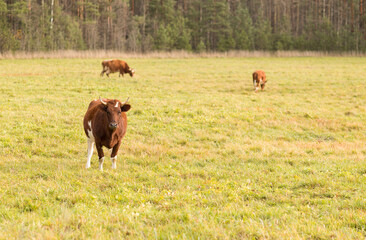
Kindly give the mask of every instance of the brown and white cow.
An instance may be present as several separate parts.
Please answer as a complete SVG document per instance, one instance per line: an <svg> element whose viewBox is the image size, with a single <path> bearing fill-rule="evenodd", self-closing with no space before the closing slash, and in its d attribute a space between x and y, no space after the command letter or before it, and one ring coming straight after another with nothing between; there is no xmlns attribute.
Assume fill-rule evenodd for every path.
<svg viewBox="0 0 366 240"><path fill-rule="evenodd" d="M101 76L106 72L106 74L109 78L109 74L112 73L119 72L119 77L120 75L124 76L124 73L126 73L130 74L131 77L133 77L135 70L129 67L127 63L125 61L121 60L114 59L112 60L104 60L102 63L103 71L102 69Z"/></svg>
<svg viewBox="0 0 366 240"><path fill-rule="evenodd" d="M257 92L259 89L259 85L261 88L261 90L263 90L267 81L265 73L261 70L256 70L258 71L253 72L252 76L253 78L253 83L255 92Z"/></svg>
<svg viewBox="0 0 366 240"><path fill-rule="evenodd" d="M99 169L103 170L104 153L102 148L103 146L109 149L112 149L111 158L112 164L112 168L116 170L116 165L117 155L122 139L126 133L127 125L127 119L126 112L132 107L126 102L122 102L116 99L103 99L99 98L99 100L94 100L90 103L83 120L84 130L87 137L88 146L88 150L86 168L90 168L90 163L93 152L93 147L95 143L99 158Z"/></svg>

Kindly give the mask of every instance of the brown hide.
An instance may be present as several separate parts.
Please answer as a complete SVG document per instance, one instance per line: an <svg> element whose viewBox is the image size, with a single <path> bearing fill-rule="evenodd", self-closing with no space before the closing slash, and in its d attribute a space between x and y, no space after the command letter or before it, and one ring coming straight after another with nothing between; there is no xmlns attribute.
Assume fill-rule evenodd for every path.
<svg viewBox="0 0 366 240"><path fill-rule="evenodd" d="M263 90L267 81L266 79L266 75L265 75L264 71L260 70L256 70L258 71L253 72L252 76L253 78L253 83L255 91L256 92L258 91L259 87L260 85L262 90Z"/></svg>
<svg viewBox="0 0 366 240"><path fill-rule="evenodd" d="M106 105L101 102L101 100L95 100L90 103L87 111L84 117L84 121L83 121L85 133L89 140L94 140L98 153L99 159L103 158L104 154L102 148L103 146L112 149L111 157L113 158L116 156L122 140L126 132L127 126L127 119L126 112L132 107L128 104L125 104L116 99L102 99L106 104ZM89 136L90 130L93 136Z"/></svg>
<svg viewBox="0 0 366 240"><path fill-rule="evenodd" d="M101 77L106 71L106 74L109 78L109 74L112 73L119 72L119 76L122 75L122 76L126 73L130 74L131 77L133 77L135 70L129 67L129 66L125 61L121 60L113 59L115 60L104 60L102 63L102 65L103 69L101 73Z"/></svg>

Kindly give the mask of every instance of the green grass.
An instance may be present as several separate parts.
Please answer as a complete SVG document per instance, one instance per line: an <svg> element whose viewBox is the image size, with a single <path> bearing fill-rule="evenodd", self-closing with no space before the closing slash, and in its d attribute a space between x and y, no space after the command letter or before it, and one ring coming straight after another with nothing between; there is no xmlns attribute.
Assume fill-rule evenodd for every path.
<svg viewBox="0 0 366 240"><path fill-rule="evenodd" d="M366 236L366 58L252 58L128 59L129 64L138 71L134 78L127 76L119 78L117 72L109 78L100 78L101 59L64 59L0 60L0 201L0 239L200 239L360 239ZM104 172L99 172L97 156L94 150L91 169L85 170L87 145L82 121L89 102L99 96L124 100L129 96L132 108L128 113L128 129L119 152L116 170L112 170L110 159L106 157ZM264 69L269 80L264 92L254 94L250 73L257 69Z"/></svg>

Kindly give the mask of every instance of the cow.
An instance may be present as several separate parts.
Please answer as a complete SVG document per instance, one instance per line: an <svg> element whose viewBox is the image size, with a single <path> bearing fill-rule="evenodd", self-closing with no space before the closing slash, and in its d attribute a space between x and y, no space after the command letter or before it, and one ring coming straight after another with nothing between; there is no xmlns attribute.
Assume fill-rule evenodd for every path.
<svg viewBox="0 0 366 240"><path fill-rule="evenodd" d="M128 99L124 102L122 102L116 99L105 99L99 98L99 100L94 100L90 103L83 120L84 130L87 137L88 148L87 153L87 159L86 168L90 168L90 163L93 152L93 147L95 143L99 159L99 169L103 172L104 153L102 148L103 146L109 149L112 149L111 155L112 169L116 169L116 165L117 155L122 139L126 133L127 127L127 119L126 112L130 110L131 106L127 103Z"/></svg>
<svg viewBox="0 0 366 240"><path fill-rule="evenodd" d="M268 79L266 79L266 75L265 75L264 71L260 70L256 70L258 71L253 72L252 76L253 78L253 83L255 92L257 92L259 89L259 85L261 88L261 90L263 90L265 86L266 82L267 84Z"/></svg>
<svg viewBox="0 0 366 240"><path fill-rule="evenodd" d="M125 72L126 73L130 74L131 77L133 77L135 70L129 67L129 66L125 61L121 60L113 59L115 60L104 60L102 63L103 71L102 69L101 75L102 77L105 72L108 77L109 77L109 74L112 73L119 72L119 78L122 74L123 77Z"/></svg>

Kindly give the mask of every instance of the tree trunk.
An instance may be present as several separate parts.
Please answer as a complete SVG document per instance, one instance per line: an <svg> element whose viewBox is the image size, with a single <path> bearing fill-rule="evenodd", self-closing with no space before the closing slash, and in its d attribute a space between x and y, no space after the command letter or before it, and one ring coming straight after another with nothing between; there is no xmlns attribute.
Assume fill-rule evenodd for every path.
<svg viewBox="0 0 366 240"><path fill-rule="evenodd" d="M360 0L359 7L359 20L360 18L359 23L359 28L362 30L364 18L363 20L363 0Z"/></svg>
<svg viewBox="0 0 366 240"><path fill-rule="evenodd" d="M131 13L132 17L134 14L134 6L135 8L134 0L132 0L130 1L131 7L131 11L132 15Z"/></svg>
<svg viewBox="0 0 366 240"><path fill-rule="evenodd" d="M351 12L351 32L354 32L354 7L353 0L350 0L351 4L351 10L350 8Z"/></svg>
<svg viewBox="0 0 366 240"><path fill-rule="evenodd" d="M54 0L51 0L51 13L50 28L52 31L53 27L53 20L54 22L53 16L54 18L54 11L53 13L54 9Z"/></svg>
<svg viewBox="0 0 366 240"><path fill-rule="evenodd" d="M276 14L275 1L277 0L272 0L271 3L271 21L272 33L275 33L276 31Z"/></svg>

